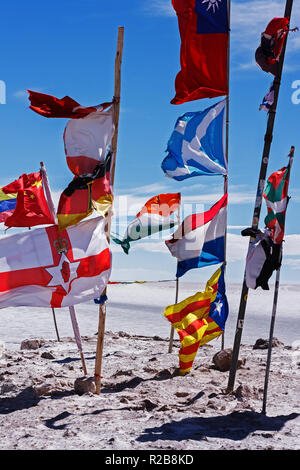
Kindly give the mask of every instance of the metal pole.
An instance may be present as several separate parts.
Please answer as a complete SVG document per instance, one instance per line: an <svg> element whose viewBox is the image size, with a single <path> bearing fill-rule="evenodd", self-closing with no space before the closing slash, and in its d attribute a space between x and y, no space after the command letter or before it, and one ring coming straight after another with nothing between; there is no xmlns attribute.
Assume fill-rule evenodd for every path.
<svg viewBox="0 0 300 470"><path fill-rule="evenodd" d="M263 401L262 410L262 414L266 414L267 395L269 378L271 360L272 348L273 337L277 307L277 303L279 290L280 278L280 267L276 273L276 277L274 294L273 303L272 313L270 327L268 350L265 378L264 387ZM292 147L289 155L290 159L289 164L288 178L287 180L289 186L289 181L291 169L293 161L294 153L294 147Z"/></svg>
<svg viewBox="0 0 300 470"><path fill-rule="evenodd" d="M175 329L173 325L171 325L170 337L169 342L169 346L168 353L171 353L173 348L174 335ZM179 286L179 280L177 276L176 279L176 283L175 300L175 304L179 303L178 302ZM180 225L181 218L180 213L180 206L179 204L177 216L178 220L178 228Z"/></svg>
<svg viewBox="0 0 300 470"><path fill-rule="evenodd" d="M56 332L57 338L57 339L60 343L60 338L59 336L57 324L56 319L55 312L54 308L52 308L53 318Z"/></svg>
<svg viewBox="0 0 300 470"><path fill-rule="evenodd" d="M255 205L253 214L252 227L256 229L258 228L260 214L262 202L262 198L269 159L270 150L273 137L273 131L276 112L280 86L283 66L288 33L287 34L283 46L279 62L278 74L274 79L274 102L269 111L266 131L264 139L264 147L262 157L257 189ZM246 273L245 271L242 289L235 336L233 349L232 360L227 389L227 393L233 392L235 380L237 367L244 320L247 302L248 292L248 288L246 284ZM290 18L293 4L293 0L287 0L285 10L284 16ZM251 242L250 238L249 245Z"/></svg>

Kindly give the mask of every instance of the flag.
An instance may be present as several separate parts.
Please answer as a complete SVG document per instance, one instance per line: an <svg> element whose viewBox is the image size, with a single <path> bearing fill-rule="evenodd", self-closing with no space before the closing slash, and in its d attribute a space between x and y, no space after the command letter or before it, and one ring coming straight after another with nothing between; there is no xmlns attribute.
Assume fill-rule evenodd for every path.
<svg viewBox="0 0 300 470"><path fill-rule="evenodd" d="M50 95L28 90L29 95L29 99L32 104L28 107L42 116L50 118L64 118L77 119L82 118L92 113L103 110L112 105L112 102L90 107L84 107L68 96L61 99L59 99Z"/></svg>
<svg viewBox="0 0 300 470"><path fill-rule="evenodd" d="M2 188L2 192L6 194L17 193L16 205L14 210L10 216L5 221L5 225L8 227L29 227L46 224L52 224L55 222L52 215L50 213L44 193L42 177L40 172L36 173L24 174L19 177L19 179Z"/></svg>
<svg viewBox="0 0 300 470"><path fill-rule="evenodd" d="M122 240L116 237L112 237L113 241L121 245L127 255L130 248L130 242L149 236L160 231L172 228L175 224L174 218L171 218L172 213L177 210L180 203L181 195L180 193L168 193L166 194L160 194L153 197L148 200L132 222L128 226L125 234Z"/></svg>
<svg viewBox="0 0 300 470"><path fill-rule="evenodd" d="M56 308L70 306L93 299L101 295L109 279L111 264L109 247L105 232L105 219L99 217L82 222L76 226L63 231L59 233L57 225L32 230L0 238L0 308L15 306L51 307Z"/></svg>
<svg viewBox="0 0 300 470"><path fill-rule="evenodd" d="M2 190L2 188L0 188L0 223L5 221L7 218L11 216L16 206L17 194L18 193L5 194Z"/></svg>
<svg viewBox="0 0 300 470"><path fill-rule="evenodd" d="M251 236L246 260L245 277L247 287L253 289L260 287L264 290L269 290L268 282L274 271L280 269L282 258L282 244L275 244L270 235L270 231L266 228L263 233L260 229L247 228L241 232L242 236Z"/></svg>
<svg viewBox="0 0 300 470"><path fill-rule="evenodd" d="M271 20L267 26L266 30L261 34L261 41L260 45L256 50L255 55L255 59L257 64L262 70L275 76L277 76L279 72L279 60L284 42L286 36L289 30L289 18L278 18L276 17Z"/></svg>
<svg viewBox="0 0 300 470"><path fill-rule="evenodd" d="M223 137L224 122L225 116L225 100L224 100L202 111L196 112L189 112L178 118L176 122L174 130L168 142L167 150L168 154L163 161L161 166L166 175L178 181L191 177L200 175L227 174L227 164L225 156Z"/></svg>
<svg viewBox="0 0 300 470"><path fill-rule="evenodd" d="M287 195L289 180L289 165L275 172L268 178L265 190L263 195L267 206L268 213L265 219L265 224L271 231L271 235L274 243L279 244L283 241L285 225L285 219L288 200L288 193Z"/></svg>
<svg viewBox="0 0 300 470"><path fill-rule="evenodd" d="M57 213L57 217L59 230L63 230L69 226L76 224L92 213L94 209L101 215L105 217L112 206L113 198L111 190L110 181L111 153L109 153L104 163L98 163L91 177L85 176L76 176L73 180L63 192L60 197Z"/></svg>
<svg viewBox="0 0 300 470"><path fill-rule="evenodd" d="M98 111L91 113L84 118L80 119L72 119L68 121L63 135L67 164L72 173L77 176L84 175L88 175L92 174L97 164L105 160L107 149L110 144L114 131L113 118L112 109L106 112Z"/></svg>
<svg viewBox="0 0 300 470"><path fill-rule="evenodd" d="M226 228L227 210L227 192L218 202L207 211L203 213L193 214L185 218L182 224L173 235L171 239L165 242L172 255L178 259L177 270L176 277L180 277L186 273L190 269L216 264L224 261L224 240Z"/></svg>
<svg viewBox="0 0 300 470"><path fill-rule="evenodd" d="M179 357L180 373L184 374L190 371L199 347L217 337L223 333L228 315L228 304L225 291L224 272L224 268L222 265L213 275L206 284L206 288L204 292L198 292L194 295L176 304L166 307L164 315L171 323L178 333L181 344L181 348L179 351Z"/></svg>
<svg viewBox="0 0 300 470"><path fill-rule="evenodd" d="M274 82L272 82L272 83L269 90L264 97L261 104L260 105L259 110L265 109L264 110L268 113L274 101Z"/></svg>
<svg viewBox="0 0 300 470"><path fill-rule="evenodd" d="M175 81L175 87L176 93L171 102L173 104L180 104L194 100L205 98L210 98L228 94L227 64L228 34L229 28L228 21L227 0L171 0L178 17L178 22L181 41L180 58L181 70L177 75Z"/></svg>

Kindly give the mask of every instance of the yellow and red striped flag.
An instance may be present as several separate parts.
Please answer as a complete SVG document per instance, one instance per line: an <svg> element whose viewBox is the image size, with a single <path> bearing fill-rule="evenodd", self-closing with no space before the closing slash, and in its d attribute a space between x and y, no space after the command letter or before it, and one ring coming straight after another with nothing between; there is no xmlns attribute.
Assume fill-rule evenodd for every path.
<svg viewBox="0 0 300 470"><path fill-rule="evenodd" d="M213 275L206 284L206 288L204 292L198 292L192 296L176 304L166 307L164 314L166 318L170 321L178 333L181 344L181 348L179 351L179 358L180 374L182 375L190 371L199 347L217 337L223 333L228 313L228 305L225 293L224 270L222 265Z"/></svg>

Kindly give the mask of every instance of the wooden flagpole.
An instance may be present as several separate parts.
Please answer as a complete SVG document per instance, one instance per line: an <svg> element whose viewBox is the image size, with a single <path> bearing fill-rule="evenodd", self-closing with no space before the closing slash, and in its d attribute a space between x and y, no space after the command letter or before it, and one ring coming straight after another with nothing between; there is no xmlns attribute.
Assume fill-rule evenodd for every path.
<svg viewBox="0 0 300 470"><path fill-rule="evenodd" d="M171 353L173 348L174 336L175 329L173 325L171 325L171 327L169 343L168 353ZM175 300L175 304L179 303L178 302L179 286L179 279L180 278L176 277L176 283ZM181 218L180 215L180 205L179 203L178 212L178 216L177 214L178 220L178 228L180 225Z"/></svg>
<svg viewBox="0 0 300 470"><path fill-rule="evenodd" d="M113 121L115 129L111 144L111 150L113 157L111 173L111 184L113 188L114 182L117 148L119 118L120 100L121 80L121 68L123 47L124 27L119 27L118 30L117 46L115 60L115 82L114 89L113 112ZM99 318L95 368L95 372L94 376L95 378L96 392L99 396L101 389L101 375L103 351L105 326L106 310L106 304L104 302L99 304ZM107 235L109 242L110 240L111 217L110 219L109 217L107 227ZM106 295L106 288L103 294L103 296Z"/></svg>
<svg viewBox="0 0 300 470"><path fill-rule="evenodd" d="M74 333L75 341L77 345L80 354L84 375L87 376L87 371L85 359L84 357L82 345L81 338L77 321L75 313L75 307L70 305L69 309L72 325Z"/></svg>
<svg viewBox="0 0 300 470"><path fill-rule="evenodd" d="M262 413L266 415L267 394L270 369L272 349L273 335L274 330L276 313L277 309L277 303L279 290L280 278L280 270L281 270L280 266L276 273L276 277L274 294L273 303L272 313L270 325L269 339L267 360L266 367L264 389L263 398ZM289 159L288 182L289 187L289 181L294 154L294 147L291 148L289 155Z"/></svg>
<svg viewBox="0 0 300 470"><path fill-rule="evenodd" d="M274 101L269 111L266 131L264 139L264 147L262 156L255 203L252 222L252 228L257 229L259 224L259 220L262 202L262 198L269 158L270 150L273 137L273 131L279 93L284 60L288 33L286 34L283 46L279 61L278 74L274 79ZM235 336L232 356L232 360L227 388L227 393L231 393L234 388L235 378L237 369L239 353L243 327L248 295L248 288L246 282L246 270L245 270L238 315ZM291 18L293 0L286 0L286 3L284 16ZM249 245L251 242L250 238Z"/></svg>

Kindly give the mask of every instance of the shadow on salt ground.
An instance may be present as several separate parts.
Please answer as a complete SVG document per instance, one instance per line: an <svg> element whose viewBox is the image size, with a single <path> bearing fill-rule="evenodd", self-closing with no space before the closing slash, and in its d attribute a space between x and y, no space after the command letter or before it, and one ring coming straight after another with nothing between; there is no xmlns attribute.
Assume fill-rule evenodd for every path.
<svg viewBox="0 0 300 470"><path fill-rule="evenodd" d="M67 396L74 395L75 392L73 390L69 391L58 391L52 396L42 397L38 397L34 391L31 387L27 387L27 388L23 390L17 395L13 397L0 398L0 415L4 415L9 414L13 412L31 408L37 405L40 400L47 399L51 399L53 400L62 398Z"/></svg>
<svg viewBox="0 0 300 470"><path fill-rule="evenodd" d="M190 439L195 440L201 440L207 437L218 438L222 438L234 440L241 440L247 437L251 433L258 430L262 431L277 432L281 430L287 421L297 418L300 415L296 412L286 416L282 415L273 417L269 417L256 412L248 411L241 412L235 411L228 415L211 417L196 417L186 418L179 421L172 421L157 427L146 428L143 434L136 439L140 442L153 442L159 440L174 440L178 441Z"/></svg>
<svg viewBox="0 0 300 470"><path fill-rule="evenodd" d="M55 360L51 361L52 363L63 364L67 364L69 363L81 361L81 358L70 357L66 357L66 358L59 360ZM93 357L85 357L85 360L95 360L95 356L91 356Z"/></svg>
<svg viewBox="0 0 300 470"><path fill-rule="evenodd" d="M172 373L167 369L163 369L154 376L149 378L144 378L137 376L129 380L124 381L119 383L107 384L103 387L102 392L105 393L112 393L121 392L128 388L132 389L135 388L142 383L149 381L160 381L167 380L175 376L179 375L179 370L177 369Z"/></svg>

